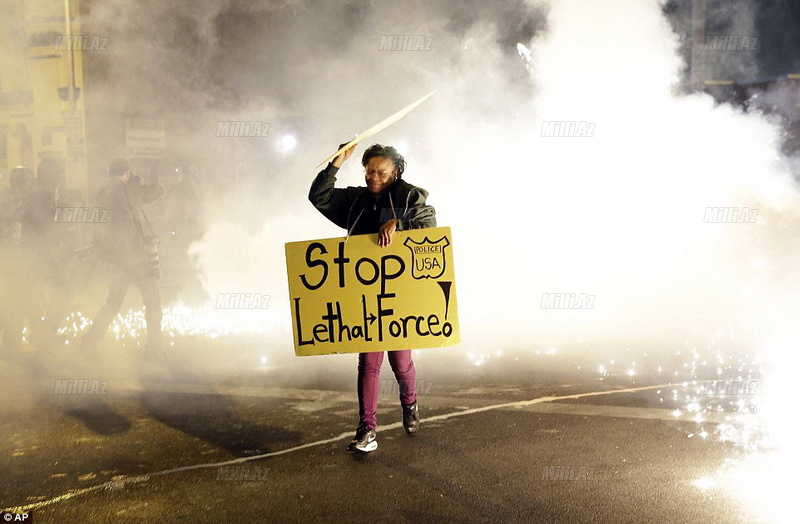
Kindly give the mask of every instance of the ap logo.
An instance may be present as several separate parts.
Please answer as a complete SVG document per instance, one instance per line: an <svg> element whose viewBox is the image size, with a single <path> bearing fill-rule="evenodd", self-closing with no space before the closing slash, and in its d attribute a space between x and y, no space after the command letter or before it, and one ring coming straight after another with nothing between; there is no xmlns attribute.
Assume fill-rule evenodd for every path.
<svg viewBox="0 0 800 524"><path fill-rule="evenodd" d="M445 248L450 245L449 239L445 236L433 243L426 236L422 242L416 242L409 237L404 241L404 245L410 249L412 253L412 277L419 280L425 278L437 279L444 273L446 265Z"/></svg>

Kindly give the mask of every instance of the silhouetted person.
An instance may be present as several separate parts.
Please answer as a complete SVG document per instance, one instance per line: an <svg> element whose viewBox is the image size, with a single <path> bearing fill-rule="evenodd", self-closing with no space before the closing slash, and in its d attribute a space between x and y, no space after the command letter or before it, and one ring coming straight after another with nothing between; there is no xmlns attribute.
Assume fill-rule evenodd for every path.
<svg viewBox="0 0 800 524"><path fill-rule="evenodd" d="M25 205L21 230L21 241L30 270L34 278L29 282L36 320L31 327L31 339L39 351L48 353L55 349L58 344L57 332L69 309L73 295L72 287L67 269L68 258L71 254L64 242L63 225L56 222L56 213L59 196L59 189L64 185L65 171L63 158L43 158L38 167L35 185Z"/></svg>
<svg viewBox="0 0 800 524"><path fill-rule="evenodd" d="M5 246L14 245L18 246L20 242L22 223L26 203L34 187L35 181L33 170L27 167L20 166L11 170L8 177L9 187L0 192L0 241Z"/></svg>
<svg viewBox="0 0 800 524"><path fill-rule="evenodd" d="M97 346L107 331L113 319L119 311L130 284L135 284L141 293L145 309L145 318L147 326L147 342L144 356L147 360L156 361L163 359L163 337L161 329L162 313L157 271L147 253L148 238L143 227L141 205L163 197L164 189L158 184L144 184L143 180L133 175L126 159L116 159L109 165L109 182L99 191L97 200L99 208L108 210L106 222L100 235L95 238L95 249L99 257L106 262L109 288L106 302L93 320L92 326L81 341L80 352L89 360L98 360Z"/></svg>
<svg viewBox="0 0 800 524"><path fill-rule="evenodd" d="M9 187L0 192L0 332L3 332L3 358L14 361L21 355L21 339L24 322L24 312L19 300L20 293L26 291L21 284L25 281L26 265L20 245L22 225L26 203L35 183L34 172L29 168L20 166L12 169L9 175Z"/></svg>

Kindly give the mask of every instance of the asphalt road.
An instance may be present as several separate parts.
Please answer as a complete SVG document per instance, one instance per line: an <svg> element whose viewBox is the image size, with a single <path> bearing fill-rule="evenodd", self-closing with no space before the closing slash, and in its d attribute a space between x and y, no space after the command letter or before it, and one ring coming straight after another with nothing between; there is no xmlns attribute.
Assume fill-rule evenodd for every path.
<svg viewBox="0 0 800 524"><path fill-rule="evenodd" d="M222 366L195 366L189 353L177 354L166 366L144 366L133 357L91 367L69 358L3 367L5 389L0 426L0 506L18 513L28 512L35 522L269 522L371 522L751 522L760 518L724 489L698 487L697 480L714 474L729 459L743 453L733 444L698 436L728 415L708 416L702 425L671 399L683 386L663 386L663 376L598 376L563 367L531 363L477 367L440 360L428 366L417 360L422 426L417 436L406 436L401 426L399 401L388 363L384 364L377 451L358 455L345 450L357 423L354 356L336 356L325 362L297 359L266 367L232 371ZM88 394L67 394L56 380L86 380Z"/></svg>

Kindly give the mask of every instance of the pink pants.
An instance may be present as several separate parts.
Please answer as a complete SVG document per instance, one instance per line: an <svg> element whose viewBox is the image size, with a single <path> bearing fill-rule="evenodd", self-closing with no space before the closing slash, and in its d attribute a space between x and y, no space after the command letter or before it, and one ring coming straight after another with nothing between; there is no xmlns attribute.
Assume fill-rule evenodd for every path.
<svg viewBox="0 0 800 524"><path fill-rule="evenodd" d="M377 407L380 390L380 370L385 352L371 352L369 353L360 353L358 363L358 384L359 412L360 420L373 430L377 427ZM400 399L402 405L407 406L413 404L416 400L416 373L410 350L401 350L399 351L389 351L389 362L399 385Z"/></svg>

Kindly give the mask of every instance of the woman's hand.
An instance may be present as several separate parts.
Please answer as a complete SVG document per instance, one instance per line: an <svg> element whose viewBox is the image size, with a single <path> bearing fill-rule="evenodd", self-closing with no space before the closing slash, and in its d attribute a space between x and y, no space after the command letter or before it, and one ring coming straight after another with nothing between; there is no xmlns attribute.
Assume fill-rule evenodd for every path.
<svg viewBox="0 0 800 524"><path fill-rule="evenodd" d="M381 226L378 235L378 243L380 247L387 247L391 244L392 240L392 234L397 230L398 219L390 219Z"/></svg>
<svg viewBox="0 0 800 524"><path fill-rule="evenodd" d="M335 167L340 168L344 162L351 156L356 146L355 144L334 158L331 164ZM339 145L338 149L340 149L349 142L344 143Z"/></svg>

